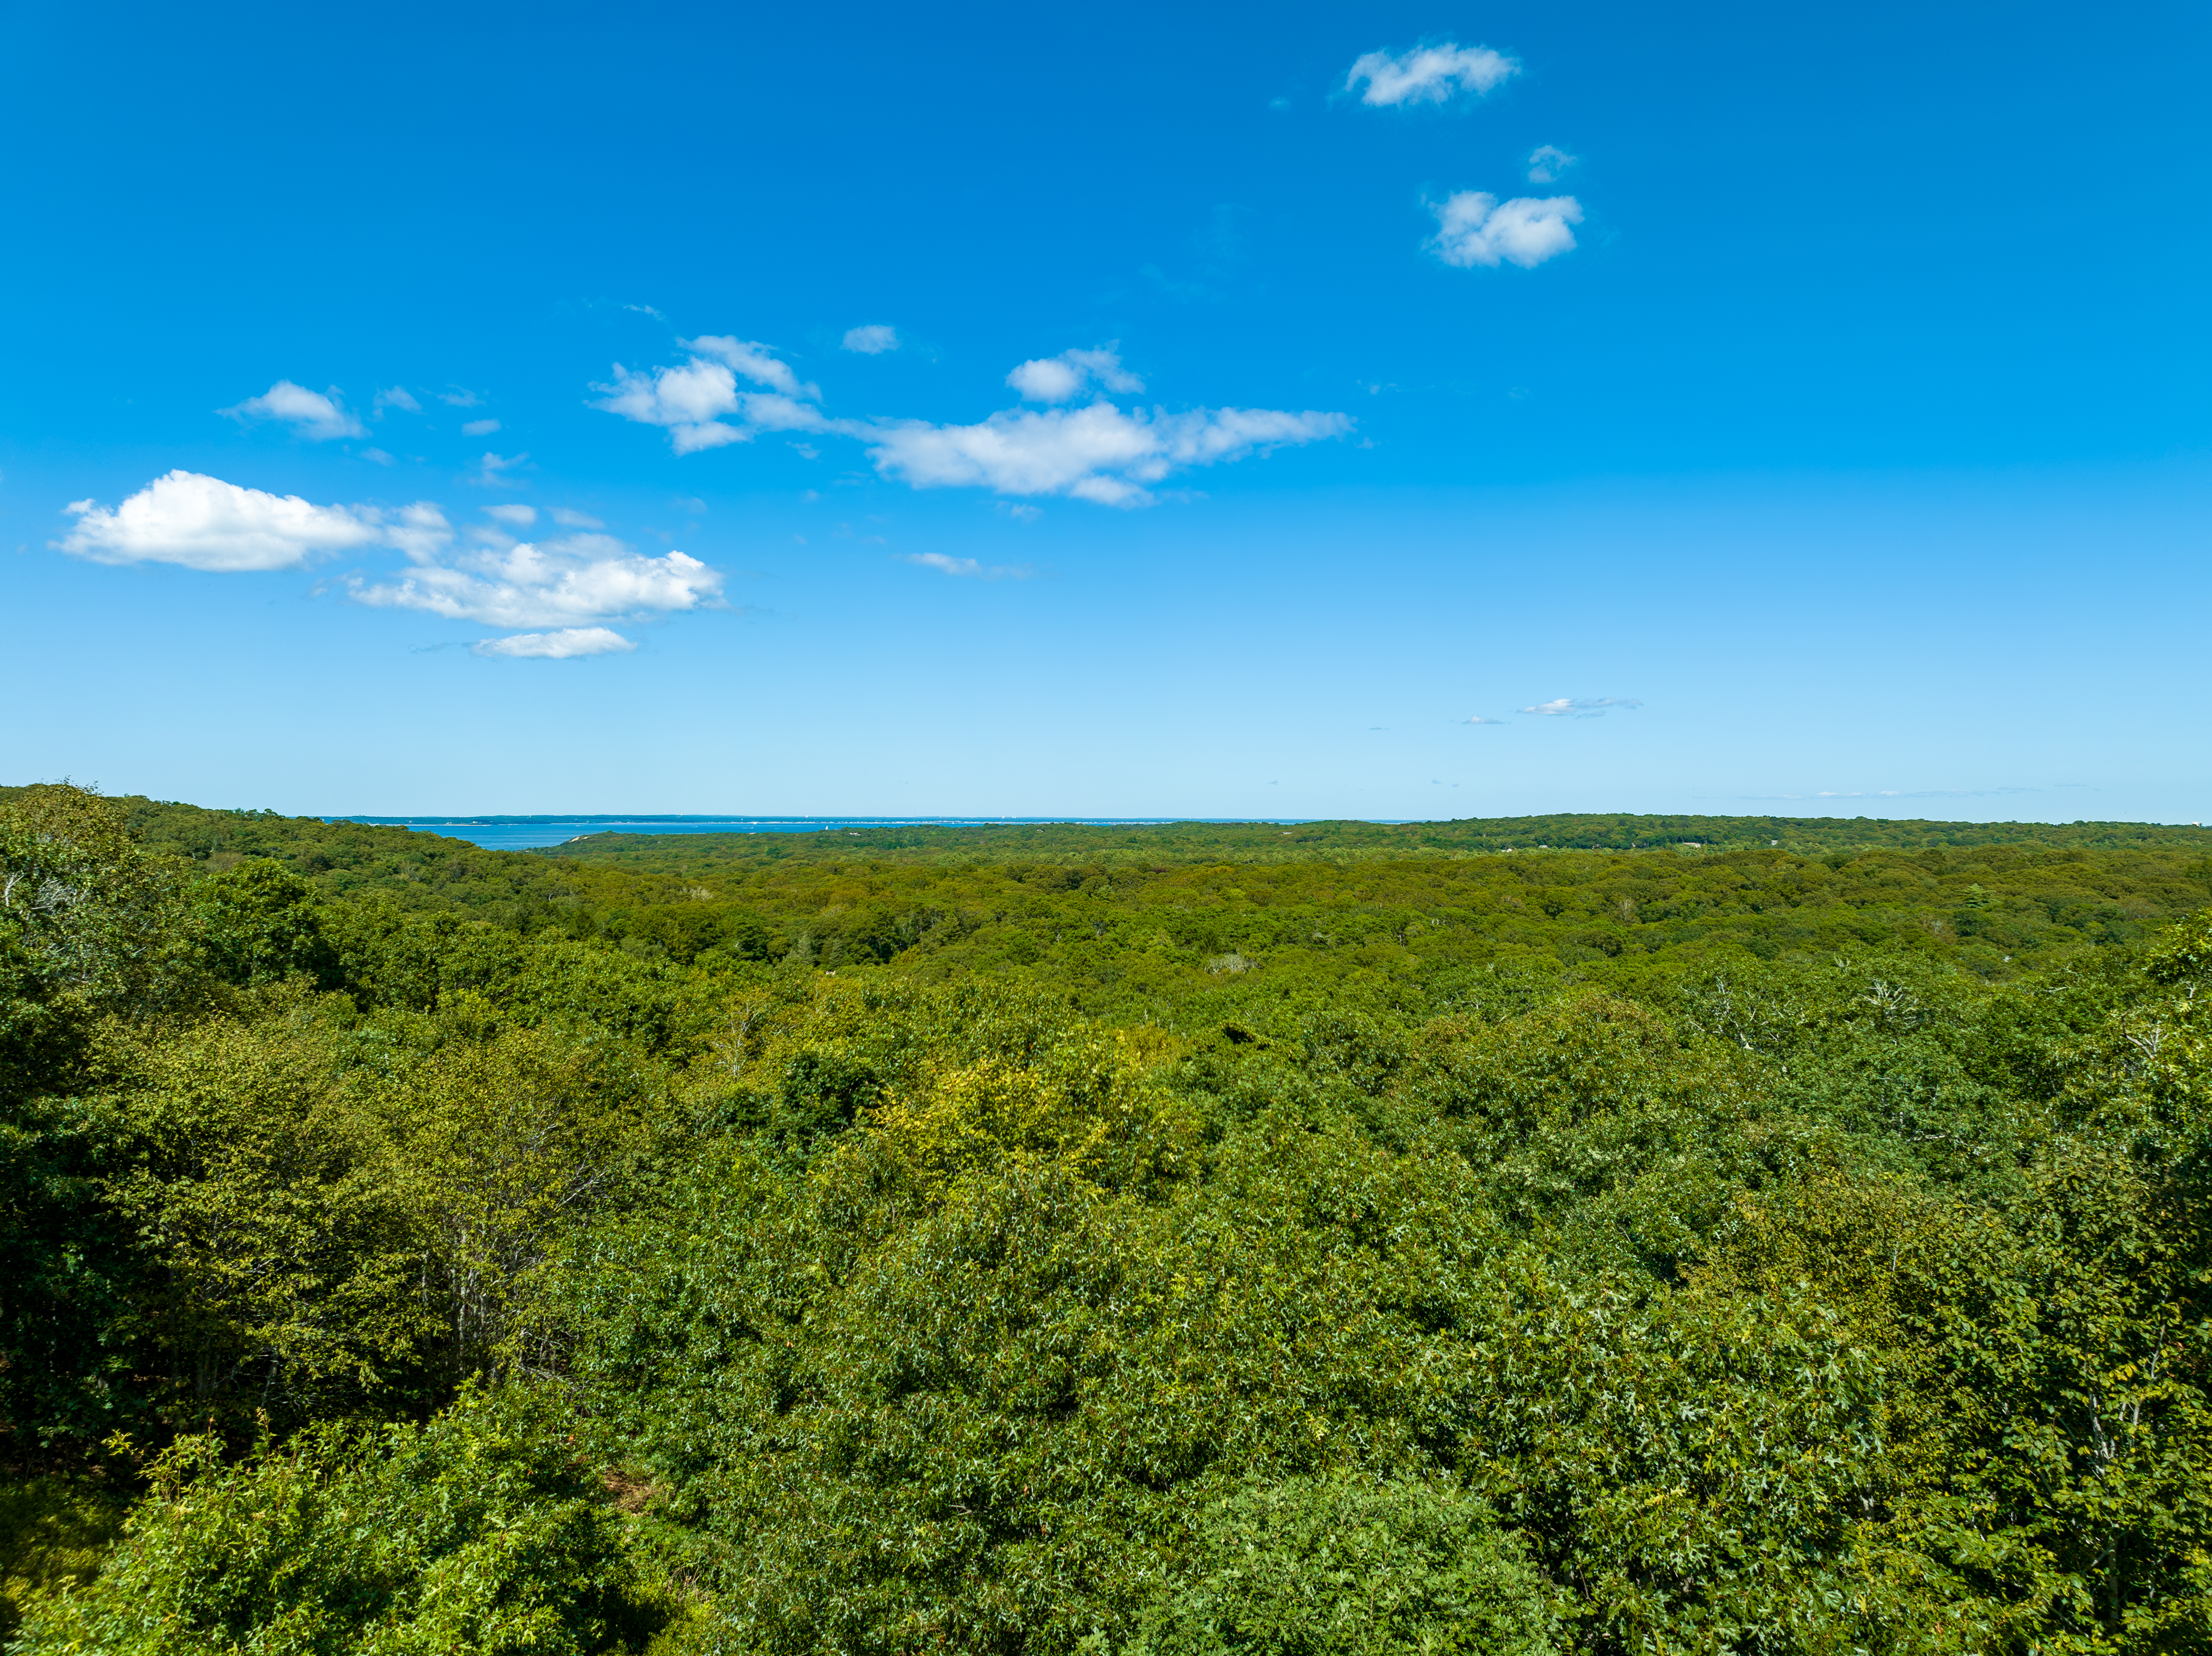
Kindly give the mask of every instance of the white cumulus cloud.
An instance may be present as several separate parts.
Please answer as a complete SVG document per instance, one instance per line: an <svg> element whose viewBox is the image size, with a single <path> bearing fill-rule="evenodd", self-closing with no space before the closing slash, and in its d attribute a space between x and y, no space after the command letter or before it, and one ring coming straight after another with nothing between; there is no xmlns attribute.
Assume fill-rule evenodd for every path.
<svg viewBox="0 0 2212 1656"><path fill-rule="evenodd" d="M422 412L420 402L404 387L392 387L377 391L373 400L373 410L378 416L386 407L398 408L408 412L417 413Z"/></svg>
<svg viewBox="0 0 2212 1656"><path fill-rule="evenodd" d="M386 537L382 514L367 507L315 505L296 495L279 495L177 469L153 482L112 509L88 499L70 503L65 509L78 520L59 547L72 555L109 564L159 561L220 573L297 567L323 555L375 543Z"/></svg>
<svg viewBox="0 0 2212 1656"><path fill-rule="evenodd" d="M1054 357L1024 361L1008 373L1006 383L1027 400L1049 403L1069 401L1085 390L1095 387L1106 391L1129 393L1143 391L1144 382L1122 367L1115 343L1093 350L1071 349Z"/></svg>
<svg viewBox="0 0 2212 1656"><path fill-rule="evenodd" d="M318 392L282 379L262 395L217 411L244 422L272 421L291 425L300 434L314 440L366 436L366 429L356 417L343 407L336 386L326 394Z"/></svg>
<svg viewBox="0 0 2212 1656"><path fill-rule="evenodd" d="M413 610L500 628L546 629L474 646L483 654L563 658L631 649L632 643L603 624L626 617L680 613L719 604L723 576L681 550L649 557L605 533L577 532L539 543L519 543L503 529L478 525L460 537L439 506L424 500L400 507L315 504L179 470L158 478L112 509L85 499L66 507L77 521L59 549L103 563L168 562L212 573L289 569L340 551L396 550L406 561L390 575L349 574L343 588L356 602L379 607ZM505 503L482 508L501 525L527 530L538 518L534 507ZM599 527L585 514L556 509L557 520Z"/></svg>
<svg viewBox="0 0 2212 1656"><path fill-rule="evenodd" d="M799 382L791 367L769 354L769 347L726 337L704 336L678 343L692 354L686 364L636 373L616 363L611 383L593 385L602 399L591 405L629 420L668 429L673 451L679 455L750 440L758 430L811 430L823 428L823 416L807 403L820 396L817 387ZM739 390L739 377L769 389L762 393ZM734 415L738 424L725 422Z"/></svg>
<svg viewBox="0 0 2212 1656"><path fill-rule="evenodd" d="M1519 197L1500 203L1492 194L1462 191L1432 206L1440 228L1427 246L1447 264L1462 267L1479 265L1494 267L1504 262L1528 269L1571 250L1577 245L1570 226L1583 221L1583 210L1574 197L1540 198Z"/></svg>
<svg viewBox="0 0 2212 1656"><path fill-rule="evenodd" d="M611 536L585 532L548 542L456 547L443 518L432 510L413 521L411 538L390 537L407 552L413 567L381 583L356 578L348 583L352 597L366 604L423 610L453 619L511 628L562 627L636 615L692 610L717 600L723 577L703 562L678 550L656 558L641 555Z"/></svg>
<svg viewBox="0 0 2212 1656"><path fill-rule="evenodd" d="M1448 42L1394 53L1385 51L1370 52L1356 59L1344 83L1344 91L1359 91L1362 103L1382 106L1445 102L1463 91L1480 96L1520 71L1518 62L1486 46L1464 47Z"/></svg>
<svg viewBox="0 0 2212 1656"><path fill-rule="evenodd" d="M568 628L554 631L522 634L479 641L471 646L473 654L495 658L564 659L635 650L635 642L605 627Z"/></svg>
<svg viewBox="0 0 2212 1656"><path fill-rule="evenodd" d="M842 337L842 349L848 351L871 355L897 350L901 344L896 328L887 325L867 325L851 328Z"/></svg>
<svg viewBox="0 0 2212 1656"><path fill-rule="evenodd" d="M1345 434L1353 423L1343 414L1237 409L1127 412L1103 401L1076 409L1006 410L974 425L935 425L920 422L877 425L870 455L879 470L917 487L979 486L1014 495L1062 494L1108 505L1134 506L1150 502L1149 488L1177 470L1239 458L1255 452Z"/></svg>

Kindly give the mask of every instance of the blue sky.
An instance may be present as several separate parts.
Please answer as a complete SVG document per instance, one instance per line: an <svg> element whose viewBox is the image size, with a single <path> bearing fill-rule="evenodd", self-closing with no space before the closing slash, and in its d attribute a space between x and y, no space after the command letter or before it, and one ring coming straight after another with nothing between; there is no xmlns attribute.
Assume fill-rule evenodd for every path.
<svg viewBox="0 0 2212 1656"><path fill-rule="evenodd" d="M9 238L0 342L0 779L63 777L204 803L323 811L673 811L1448 816L1580 809L2212 821L2200 680L2211 494L2203 8L1979 5L839 7L82 8L20 3L0 15L0 176Z"/></svg>

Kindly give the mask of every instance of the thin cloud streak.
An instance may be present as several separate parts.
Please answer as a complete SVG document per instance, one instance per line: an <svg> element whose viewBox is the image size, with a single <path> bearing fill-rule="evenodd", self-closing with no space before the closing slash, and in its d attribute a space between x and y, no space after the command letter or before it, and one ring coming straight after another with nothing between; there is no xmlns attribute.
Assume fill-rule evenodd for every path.
<svg viewBox="0 0 2212 1656"><path fill-rule="evenodd" d="M565 628L552 632L523 634L479 641L471 646L472 653L487 658L556 659L570 659L603 654L632 652L637 648L635 642L605 627Z"/></svg>
<svg viewBox="0 0 2212 1656"><path fill-rule="evenodd" d="M1177 470L1239 459L1250 454L1346 434L1353 423L1343 414L1237 409L1127 412L1101 401L1075 409L1006 410L974 425L933 425L921 422L878 425L871 431L870 457L879 472L919 488L976 486L1013 495L1062 495L1118 507L1149 505L1157 498L1149 488Z"/></svg>
<svg viewBox="0 0 2212 1656"><path fill-rule="evenodd" d="M1762 801L1819 801L1822 800L1966 798L1988 798L2032 794L2056 791L2095 791L2082 784L2056 784L2046 786L2003 786L1983 789L1948 789L1819 791L1811 792L1741 796L1742 799Z"/></svg>
<svg viewBox="0 0 2212 1656"><path fill-rule="evenodd" d="M1562 697L1547 702L1524 707L1517 710L1520 713L1546 717L1602 717L1610 709L1634 709L1643 706L1639 700L1627 698L1578 699Z"/></svg>
<svg viewBox="0 0 2212 1656"><path fill-rule="evenodd" d="M1024 566L986 566L972 557L963 558L933 552L897 555L902 561L953 577L990 580L1030 579L1035 572Z"/></svg>

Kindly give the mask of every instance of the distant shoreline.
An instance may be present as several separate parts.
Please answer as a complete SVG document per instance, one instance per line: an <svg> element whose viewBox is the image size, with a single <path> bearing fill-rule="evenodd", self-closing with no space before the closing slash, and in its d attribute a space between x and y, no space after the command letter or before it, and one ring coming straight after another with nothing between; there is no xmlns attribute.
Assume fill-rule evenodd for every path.
<svg viewBox="0 0 2212 1656"><path fill-rule="evenodd" d="M491 851L541 851L601 836L866 835L876 851L904 843L884 840L884 831L913 830L948 834L946 850L963 830L1139 828L1165 829L1301 828L1334 842L1401 846L1397 834L1376 840L1364 830L1398 829L1421 833L1425 848L1469 854L1521 849L1687 850L1771 847L1832 852L1841 843L1977 845L2014 841L2048 846L2186 842L2203 824L1965 822L1897 818L1735 816L1572 813L1548 816L1443 819L1133 816L723 816L700 814L485 814L428 816L329 816L320 822L409 829L465 840ZM1880 831L1853 836L1853 824Z"/></svg>
<svg viewBox="0 0 2212 1656"><path fill-rule="evenodd" d="M429 831L468 840L488 849L521 850L562 844L594 834L622 832L655 834L800 833L894 828L950 828L1039 825L1101 827L1159 826L1186 822L1228 824L1304 822L1317 819L1245 817L1211 818L1167 816L1095 817L1024 816L814 816L677 815L482 815L444 816L328 816L321 820ZM1400 822L1413 819L1370 819L1377 822Z"/></svg>

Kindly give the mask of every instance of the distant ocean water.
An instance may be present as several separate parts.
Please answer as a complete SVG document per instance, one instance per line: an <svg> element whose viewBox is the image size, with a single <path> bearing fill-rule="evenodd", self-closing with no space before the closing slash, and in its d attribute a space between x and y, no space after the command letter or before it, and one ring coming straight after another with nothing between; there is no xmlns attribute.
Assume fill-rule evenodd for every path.
<svg viewBox="0 0 2212 1656"><path fill-rule="evenodd" d="M586 835L610 833L643 834L833 832L888 827L1055 824L1099 826L1152 825L1181 821L1246 822L1303 819L1208 819L1182 817L1106 818L1029 817L799 817L671 816L331 816L324 820L406 828L468 840L486 848L515 850L560 844Z"/></svg>

